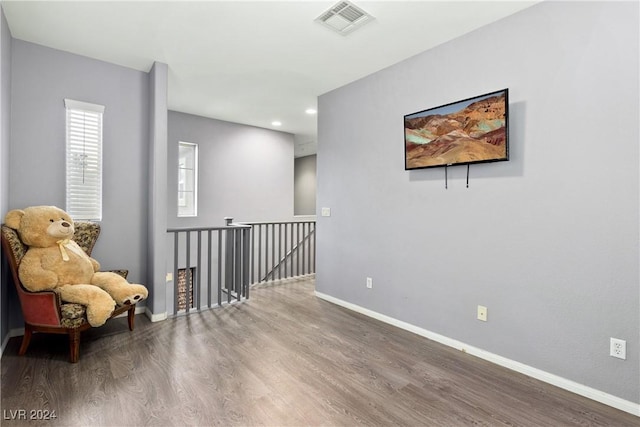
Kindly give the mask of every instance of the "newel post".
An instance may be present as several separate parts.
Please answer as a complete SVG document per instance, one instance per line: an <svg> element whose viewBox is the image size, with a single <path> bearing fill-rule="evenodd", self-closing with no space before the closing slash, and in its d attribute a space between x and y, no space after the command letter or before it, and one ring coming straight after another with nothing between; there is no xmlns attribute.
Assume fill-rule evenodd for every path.
<svg viewBox="0 0 640 427"><path fill-rule="evenodd" d="M231 292L234 288L234 250L235 230L231 229L227 229L225 232L225 254L224 252L225 266L225 287L227 291L227 302L231 303ZM226 227L231 227L232 225L233 217L224 217Z"/></svg>

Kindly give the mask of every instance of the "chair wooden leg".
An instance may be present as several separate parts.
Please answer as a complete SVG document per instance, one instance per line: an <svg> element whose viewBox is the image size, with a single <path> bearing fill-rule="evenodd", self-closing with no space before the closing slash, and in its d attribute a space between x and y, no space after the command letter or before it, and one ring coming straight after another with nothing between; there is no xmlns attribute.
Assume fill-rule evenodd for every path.
<svg viewBox="0 0 640 427"><path fill-rule="evenodd" d="M128 309L128 323L130 331L133 331L134 329L135 309L135 305L134 305Z"/></svg>
<svg viewBox="0 0 640 427"><path fill-rule="evenodd" d="M20 349L18 354L21 356L25 354L27 349L29 345L32 334L32 330L30 325L26 324L25 325L25 330Z"/></svg>
<svg viewBox="0 0 640 427"><path fill-rule="evenodd" d="M69 332L70 356L70 363L77 363L79 359L80 335L79 329L70 329Z"/></svg>

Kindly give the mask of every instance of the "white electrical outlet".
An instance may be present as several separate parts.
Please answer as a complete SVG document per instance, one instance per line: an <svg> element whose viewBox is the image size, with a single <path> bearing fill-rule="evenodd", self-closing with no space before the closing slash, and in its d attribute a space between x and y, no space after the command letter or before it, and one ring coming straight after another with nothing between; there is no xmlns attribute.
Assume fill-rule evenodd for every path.
<svg viewBox="0 0 640 427"><path fill-rule="evenodd" d="M372 278L368 277L366 279L366 287L369 289L373 288L372 287Z"/></svg>
<svg viewBox="0 0 640 427"><path fill-rule="evenodd" d="M614 338L610 338L610 356L626 360L626 341L624 340Z"/></svg>
<svg viewBox="0 0 640 427"><path fill-rule="evenodd" d="M487 321L488 310L487 307L478 305L477 308L477 319L483 321Z"/></svg>

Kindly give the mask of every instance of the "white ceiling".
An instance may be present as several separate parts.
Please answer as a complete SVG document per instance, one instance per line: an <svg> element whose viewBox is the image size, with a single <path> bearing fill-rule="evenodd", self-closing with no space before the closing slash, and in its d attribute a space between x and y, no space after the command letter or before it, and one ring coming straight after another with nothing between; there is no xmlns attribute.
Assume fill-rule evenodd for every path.
<svg viewBox="0 0 640 427"><path fill-rule="evenodd" d="M530 6L538 1L353 1L357 5L376 18L345 37L313 21L338 1L3 1L2 5L13 37L19 39L148 72L155 60L169 66L169 109L229 121L288 132L296 136L296 156L315 153L317 117L305 113L306 108L315 108L318 96ZM271 124L275 119L283 123L279 128Z"/></svg>

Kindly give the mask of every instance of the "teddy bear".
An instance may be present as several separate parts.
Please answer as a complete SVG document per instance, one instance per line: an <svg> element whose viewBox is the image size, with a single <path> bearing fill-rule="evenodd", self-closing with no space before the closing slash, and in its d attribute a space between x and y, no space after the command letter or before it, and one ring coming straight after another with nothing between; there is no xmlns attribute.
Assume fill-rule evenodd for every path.
<svg viewBox="0 0 640 427"><path fill-rule="evenodd" d="M36 292L46 290L53 290L58 293L63 301L85 305L87 309L87 322L94 327L103 325L113 312L116 305L128 305L142 301L148 296L148 291L143 285L130 283L116 273L99 271L100 265L96 260L88 256L84 251L73 239L75 229L73 221L68 213L56 206L35 206L20 210L13 210L7 213L5 220L6 225L16 231L28 249L21 261L18 272L23 286L30 291Z"/></svg>

